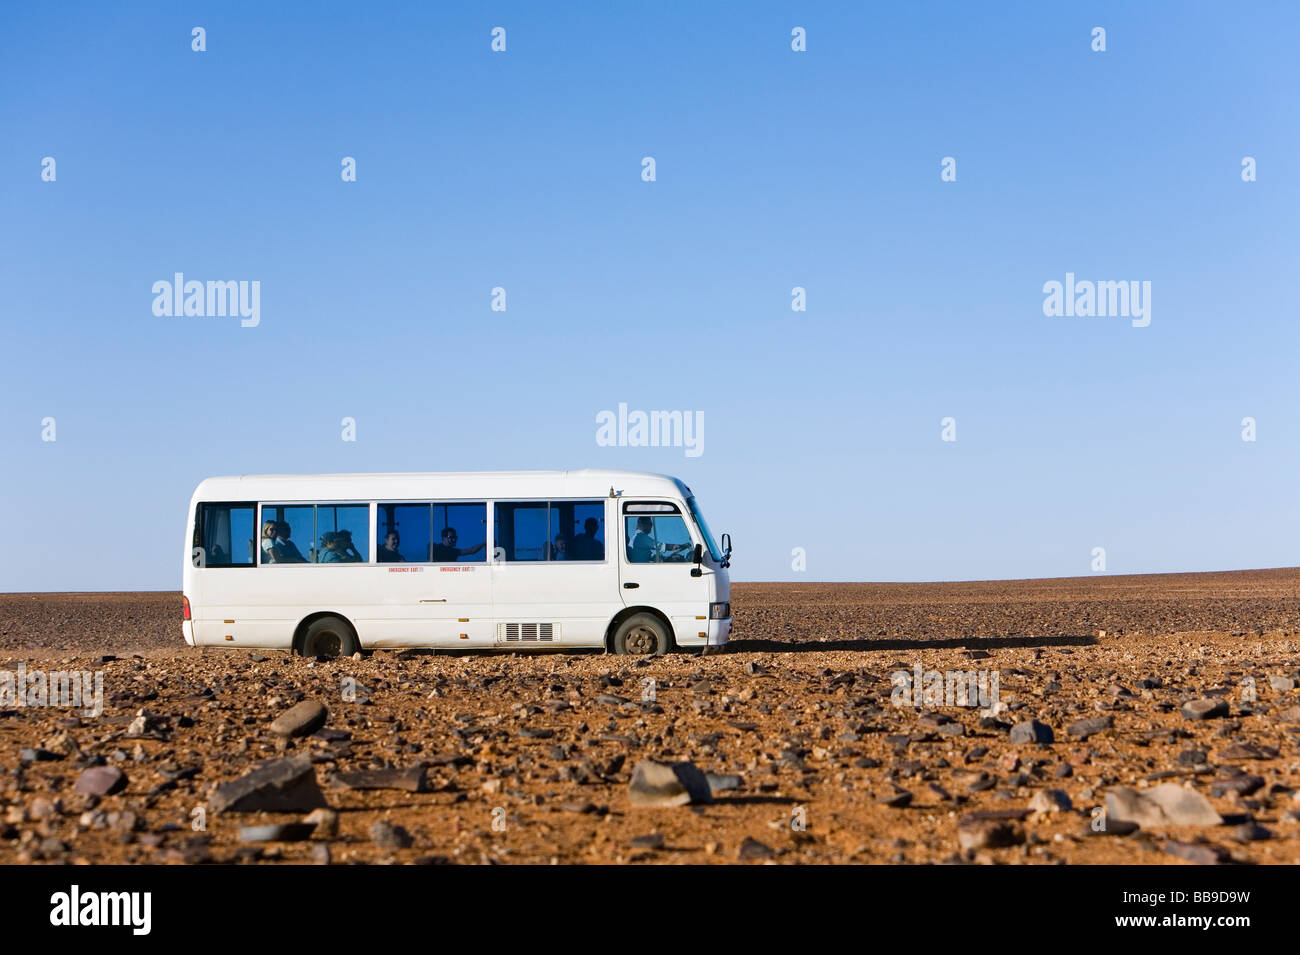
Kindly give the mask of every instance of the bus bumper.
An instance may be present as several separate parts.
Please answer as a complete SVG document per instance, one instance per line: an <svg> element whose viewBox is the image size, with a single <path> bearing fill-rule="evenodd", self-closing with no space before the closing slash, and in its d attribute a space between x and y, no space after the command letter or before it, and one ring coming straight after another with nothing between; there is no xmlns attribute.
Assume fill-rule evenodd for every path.
<svg viewBox="0 0 1300 955"><path fill-rule="evenodd" d="M188 620L182 622L182 629L184 640L188 646L193 647L196 645L195 643L193 627L193 621Z"/></svg>
<svg viewBox="0 0 1300 955"><path fill-rule="evenodd" d="M709 621L707 642L703 648L703 654L715 654L724 652L729 640L732 627L731 617L726 619Z"/></svg>

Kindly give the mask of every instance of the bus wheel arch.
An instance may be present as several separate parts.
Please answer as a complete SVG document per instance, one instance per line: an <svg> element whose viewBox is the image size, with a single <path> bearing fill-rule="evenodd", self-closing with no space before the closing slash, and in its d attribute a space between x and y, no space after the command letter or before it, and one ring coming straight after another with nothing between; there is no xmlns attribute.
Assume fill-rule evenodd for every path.
<svg viewBox="0 0 1300 955"><path fill-rule="evenodd" d="M620 650L621 636L625 637L624 626L638 617L647 618L655 624L657 629L664 639L663 644L654 649L654 655L661 656L677 649L673 628L666 615L651 606L631 606L623 609L612 619L606 631L605 642L606 648L609 652L626 654L635 652L624 647Z"/></svg>
<svg viewBox="0 0 1300 955"><path fill-rule="evenodd" d="M343 615L333 611L318 611L307 616L298 625L293 636L292 652L305 656L350 656L361 649L355 626Z"/></svg>

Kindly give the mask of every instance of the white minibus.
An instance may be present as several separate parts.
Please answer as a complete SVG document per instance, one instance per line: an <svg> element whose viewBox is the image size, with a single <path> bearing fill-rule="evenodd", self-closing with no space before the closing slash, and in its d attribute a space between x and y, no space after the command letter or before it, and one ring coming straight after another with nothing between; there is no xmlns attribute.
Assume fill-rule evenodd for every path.
<svg viewBox="0 0 1300 955"><path fill-rule="evenodd" d="M674 477L630 471L577 471L246 476L209 478L200 483L190 503L183 571L183 634L188 645L281 648L312 656L336 656L383 648L603 648L618 654L661 655L675 648L722 649L730 636L729 536L715 540L689 487Z"/></svg>

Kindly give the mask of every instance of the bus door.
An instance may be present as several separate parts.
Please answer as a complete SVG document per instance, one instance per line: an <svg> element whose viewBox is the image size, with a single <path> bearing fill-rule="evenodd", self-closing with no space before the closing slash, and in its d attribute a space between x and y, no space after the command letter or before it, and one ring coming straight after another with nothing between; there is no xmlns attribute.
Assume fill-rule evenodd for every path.
<svg viewBox="0 0 1300 955"><path fill-rule="evenodd" d="M625 605L644 605L656 608L668 616L676 636L682 643L708 633L709 581L705 574L695 575L694 550L698 542L692 536L688 521L677 503L662 501L626 500L620 502L620 558L621 592Z"/></svg>

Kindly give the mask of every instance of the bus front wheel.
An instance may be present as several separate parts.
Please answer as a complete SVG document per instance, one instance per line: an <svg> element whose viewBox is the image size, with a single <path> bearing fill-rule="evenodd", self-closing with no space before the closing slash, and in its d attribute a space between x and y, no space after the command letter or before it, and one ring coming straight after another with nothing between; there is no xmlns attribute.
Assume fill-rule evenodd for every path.
<svg viewBox="0 0 1300 955"><path fill-rule="evenodd" d="M623 622L618 628L614 636L613 645L614 653L622 655L648 655L663 656L671 647L671 639L663 622L649 614L636 614Z"/></svg>
<svg viewBox="0 0 1300 955"><path fill-rule="evenodd" d="M351 626L344 620L335 616L324 616L312 622L304 633L301 644L301 652L303 656L346 657L358 652L358 642Z"/></svg>

